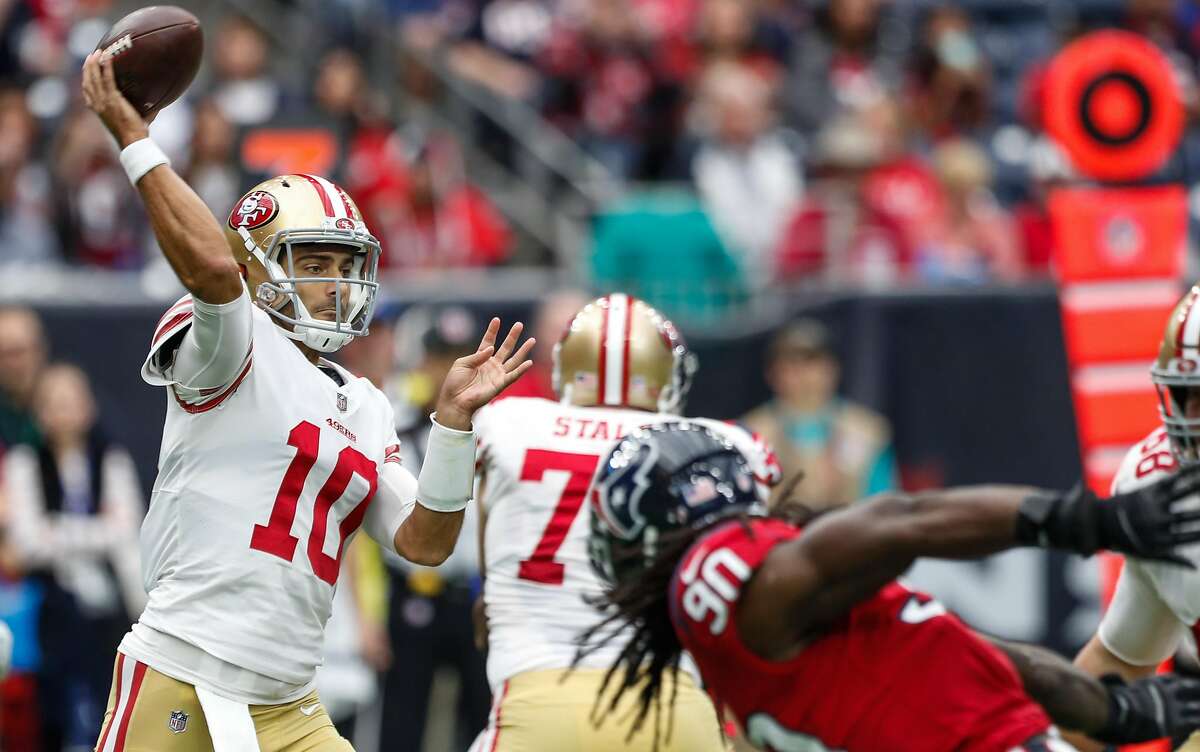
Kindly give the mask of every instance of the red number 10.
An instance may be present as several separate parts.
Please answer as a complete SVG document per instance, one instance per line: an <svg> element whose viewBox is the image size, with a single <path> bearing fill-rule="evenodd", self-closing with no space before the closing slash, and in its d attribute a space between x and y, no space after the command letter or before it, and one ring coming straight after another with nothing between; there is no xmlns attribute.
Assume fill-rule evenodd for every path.
<svg viewBox="0 0 1200 752"><path fill-rule="evenodd" d="M308 538L307 554L314 573L330 585L336 584L345 541L360 526L377 487L377 469L375 463L348 445L340 452L334 469L318 493L314 503L313 524ZM290 533L296 514L298 501L308 475L317 459L321 429L305 420L290 431L287 443L297 451L282 480L267 525L255 525L249 548L269 553L291 563L299 539ZM369 491L339 524L339 543L336 557L329 557L323 550L330 509L346 491L353 473L369 482Z"/></svg>
<svg viewBox="0 0 1200 752"><path fill-rule="evenodd" d="M596 455L577 454L545 450L531 449L526 454L521 473L521 481L541 482L546 471L550 470L567 471L569 475L567 483L540 540L529 558L519 562L518 578L551 585L562 585L565 574L565 565L554 559L578 514L600 458Z"/></svg>

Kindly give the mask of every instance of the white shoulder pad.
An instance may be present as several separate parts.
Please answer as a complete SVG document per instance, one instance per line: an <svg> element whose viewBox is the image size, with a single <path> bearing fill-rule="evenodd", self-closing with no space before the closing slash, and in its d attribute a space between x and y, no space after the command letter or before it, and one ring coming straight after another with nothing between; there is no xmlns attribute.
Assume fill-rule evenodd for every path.
<svg viewBox="0 0 1200 752"><path fill-rule="evenodd" d="M1169 440L1164 429L1160 427L1152 432L1143 440L1131 448L1125 456L1112 482L1110 494L1126 493L1148 485L1177 470L1176 461L1171 451Z"/></svg>
<svg viewBox="0 0 1200 752"><path fill-rule="evenodd" d="M163 347L177 335L185 331L190 325L193 315L192 296L189 294L177 301L160 319L156 326L149 350L141 371L143 380L154 386L169 386L174 382L165 375L166 364L162 363L160 357Z"/></svg>

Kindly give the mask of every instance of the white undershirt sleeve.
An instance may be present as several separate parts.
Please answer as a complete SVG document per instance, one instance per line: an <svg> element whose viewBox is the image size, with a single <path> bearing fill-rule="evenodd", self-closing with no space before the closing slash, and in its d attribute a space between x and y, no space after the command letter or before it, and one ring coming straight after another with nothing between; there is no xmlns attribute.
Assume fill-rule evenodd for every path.
<svg viewBox="0 0 1200 752"><path fill-rule="evenodd" d="M1121 573L1113 600L1099 627L1098 636L1102 644L1116 657L1127 663L1138 666L1156 665L1172 655L1184 633L1185 626L1162 599L1147 575L1136 561L1127 561Z"/></svg>
<svg viewBox="0 0 1200 752"><path fill-rule="evenodd" d="M377 490L364 519L364 528L369 536L388 551L395 552L395 536L401 525L411 514L416 503L417 487L417 480L409 470L396 462L384 462L379 472Z"/></svg>
<svg viewBox="0 0 1200 752"><path fill-rule="evenodd" d="M234 381L244 369L252 341L252 305L248 293L244 293L234 300L223 304L212 304L196 299L192 301L192 320L177 349L172 365L165 371L172 381L186 388L195 390L220 388Z"/></svg>

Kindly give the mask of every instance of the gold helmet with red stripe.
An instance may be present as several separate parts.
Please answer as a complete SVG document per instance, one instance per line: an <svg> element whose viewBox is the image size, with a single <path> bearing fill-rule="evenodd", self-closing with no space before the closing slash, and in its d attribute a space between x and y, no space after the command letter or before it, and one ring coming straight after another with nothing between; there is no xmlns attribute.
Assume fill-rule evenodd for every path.
<svg viewBox="0 0 1200 752"><path fill-rule="evenodd" d="M368 230L357 207L344 190L325 178L304 174L281 175L256 185L235 204L226 222L225 233L235 259L245 268L248 286L257 303L279 322L287 335L320 352L334 352L357 336L365 334L373 313L378 285L379 242ZM299 243L333 244L352 253L352 269L345 278L297 276L292 248ZM328 284L336 281L335 321L315 319L302 303L296 289L303 284Z"/></svg>
<svg viewBox="0 0 1200 752"><path fill-rule="evenodd" d="M1200 283L1187 292L1174 309L1168 321L1158 356L1151 370L1151 377L1157 389L1160 405L1160 414L1176 458L1182 463L1195 463L1200 460L1200 415L1191 418L1187 412L1189 396L1196 395L1193 399L1200 398Z"/></svg>
<svg viewBox="0 0 1200 752"><path fill-rule="evenodd" d="M673 324L656 310L644 302L626 294L614 293L591 301L576 314L554 350L553 381L555 391L563 402L581 406L625 407L674 413L682 411L697 365L696 359Z"/></svg>

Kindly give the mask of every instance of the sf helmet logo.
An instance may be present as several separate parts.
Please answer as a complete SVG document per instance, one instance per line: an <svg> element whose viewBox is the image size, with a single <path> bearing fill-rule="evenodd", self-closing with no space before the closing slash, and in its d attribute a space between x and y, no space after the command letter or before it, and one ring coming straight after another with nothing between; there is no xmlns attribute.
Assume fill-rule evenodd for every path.
<svg viewBox="0 0 1200 752"><path fill-rule="evenodd" d="M279 203L273 195L265 191L254 191L244 197L231 213L229 219L230 228L236 229L242 227L248 230L253 230L266 224L275 218L279 210Z"/></svg>

